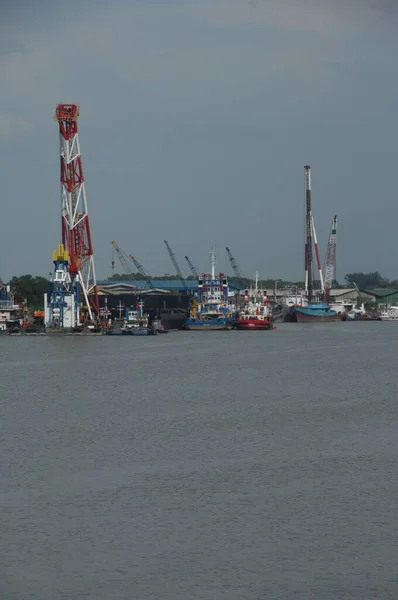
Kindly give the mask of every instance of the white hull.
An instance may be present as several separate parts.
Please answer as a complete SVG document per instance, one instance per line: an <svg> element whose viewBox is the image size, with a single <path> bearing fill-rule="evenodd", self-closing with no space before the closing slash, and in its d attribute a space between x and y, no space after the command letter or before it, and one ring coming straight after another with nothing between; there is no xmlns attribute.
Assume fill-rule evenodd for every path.
<svg viewBox="0 0 398 600"><path fill-rule="evenodd" d="M381 313L379 319L383 321L398 321L398 307L393 306L395 307L390 307L390 308Z"/></svg>
<svg viewBox="0 0 398 600"><path fill-rule="evenodd" d="M384 321L398 321L398 317L387 317L381 316L379 320Z"/></svg>

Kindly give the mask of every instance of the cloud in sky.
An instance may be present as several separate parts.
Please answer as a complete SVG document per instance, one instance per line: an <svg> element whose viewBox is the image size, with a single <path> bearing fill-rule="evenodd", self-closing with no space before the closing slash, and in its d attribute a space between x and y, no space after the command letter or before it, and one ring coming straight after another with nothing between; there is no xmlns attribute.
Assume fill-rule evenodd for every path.
<svg viewBox="0 0 398 600"><path fill-rule="evenodd" d="M381 268L394 275L392 219L381 222L378 258L369 244L369 235L374 233L374 198L394 214L395 183L392 172L397 85L394 80L397 12L389 1L323 0L213 0L102 2L72 0L68 5L41 1L35 5L16 1L0 29L0 70L3 84L0 102L0 143L4 161L3 190L12 200L6 207L6 219L17 223L30 253L6 250L14 245L11 231L0 242L3 260L0 270L3 276L25 271L46 273L51 268L50 253L59 236L59 185L56 125L51 121L56 102L77 101L81 106L81 141L99 276L109 275L110 241L115 238L124 248L135 253L150 271L162 273L172 270L161 241L166 237L181 257L187 254L204 269L209 247L215 242L224 268L223 248L229 244L248 274L258 267L263 275L298 278L302 275L302 164L313 162L315 215L320 243L324 246L333 213L341 213L338 251L341 277L349 270ZM382 181L368 177L377 164Z"/></svg>

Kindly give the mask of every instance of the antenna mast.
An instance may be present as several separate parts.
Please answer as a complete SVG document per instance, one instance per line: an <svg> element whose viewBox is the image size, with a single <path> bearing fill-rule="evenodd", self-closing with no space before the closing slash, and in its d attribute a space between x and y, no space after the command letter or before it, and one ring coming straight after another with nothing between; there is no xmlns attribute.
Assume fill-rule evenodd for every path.
<svg viewBox="0 0 398 600"><path fill-rule="evenodd" d="M214 280L215 278L215 271L216 261L215 248L213 247L210 253L211 274L211 279Z"/></svg>

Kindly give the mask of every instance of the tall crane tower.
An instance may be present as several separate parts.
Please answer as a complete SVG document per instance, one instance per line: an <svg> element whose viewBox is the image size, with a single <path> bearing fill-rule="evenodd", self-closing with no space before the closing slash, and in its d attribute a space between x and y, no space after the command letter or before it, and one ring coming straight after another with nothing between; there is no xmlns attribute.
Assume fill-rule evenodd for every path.
<svg viewBox="0 0 398 600"><path fill-rule="evenodd" d="M177 274L182 282L185 289L187 286L182 272L175 255L170 246L168 242L169 241L164 240L164 242L166 246L168 252Z"/></svg>
<svg viewBox="0 0 398 600"><path fill-rule="evenodd" d="M328 302L330 298L330 292L332 288L333 282L336 278L336 243L337 221L337 215L333 219L329 236L327 250L325 264L325 277L324 281L325 293L325 298Z"/></svg>
<svg viewBox="0 0 398 600"><path fill-rule="evenodd" d="M309 302L312 301L314 294L314 278L313 255L313 247L314 245L317 262L321 291L322 295L324 295L324 287L322 270L319 251L312 210L311 185L311 168L308 164L304 166L305 174L305 207L306 211L305 220L305 292Z"/></svg>
<svg viewBox="0 0 398 600"><path fill-rule="evenodd" d="M193 276L197 279L198 279L200 275L198 270L197 269L192 263L188 257L189 256L185 256L185 258L187 262Z"/></svg>
<svg viewBox="0 0 398 600"><path fill-rule="evenodd" d="M78 326L84 316L93 322L99 314L99 305L92 243L78 131L79 106L75 104L57 104L54 120L58 123L60 147L61 215L61 235L62 243L54 253L53 258L55 269L54 285L50 295L50 300L47 310L47 322L50 326L55 320L60 327ZM60 307L60 301L64 306Z"/></svg>

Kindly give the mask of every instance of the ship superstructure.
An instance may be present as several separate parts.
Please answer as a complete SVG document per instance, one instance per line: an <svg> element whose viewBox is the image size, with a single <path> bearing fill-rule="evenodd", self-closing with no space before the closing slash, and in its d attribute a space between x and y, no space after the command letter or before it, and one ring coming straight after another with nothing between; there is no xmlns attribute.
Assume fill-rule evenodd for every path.
<svg viewBox="0 0 398 600"><path fill-rule="evenodd" d="M251 329L264 330L268 330L273 329L273 321L272 312L268 304L267 290L263 289L260 289L258 285L258 272L256 272L255 279L255 284L249 289L245 290L243 306L239 312L236 323L236 328L240 330L247 330Z"/></svg>
<svg viewBox="0 0 398 600"><path fill-rule="evenodd" d="M210 254L211 274L202 273L198 280L198 291L197 295L194 299L190 315L186 322L185 327L190 330L211 329L230 329L234 322L236 317L236 308L234 303L230 301L228 281L226 276L222 273L216 274L216 259L215 250L213 247Z"/></svg>
<svg viewBox="0 0 398 600"><path fill-rule="evenodd" d="M4 332L20 325L21 319L19 318L20 306L15 301L9 285L7 285L0 279L0 332Z"/></svg>

